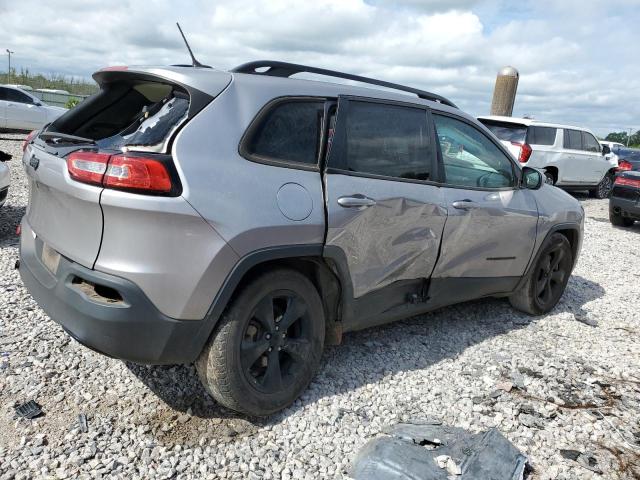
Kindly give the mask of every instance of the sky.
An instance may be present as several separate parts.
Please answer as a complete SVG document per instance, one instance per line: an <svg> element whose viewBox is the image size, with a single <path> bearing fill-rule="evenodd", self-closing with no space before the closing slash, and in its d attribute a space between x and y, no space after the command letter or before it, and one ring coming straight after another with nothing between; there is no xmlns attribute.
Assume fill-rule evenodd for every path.
<svg viewBox="0 0 640 480"><path fill-rule="evenodd" d="M190 60L174 23L179 20L199 61L224 70L252 60L265 59L295 62L380 78L428 90L448 97L463 110L475 116L488 114L497 70L511 64L521 72L513 116L530 116L539 120L587 126L602 136L611 131L640 130L640 63L637 56L640 44L640 0L448 0L267 0L182 0L49 0L0 0L0 71L7 71L5 48L12 50L12 66L46 74L54 73L87 78L98 69L110 65L149 65L186 63Z"/></svg>

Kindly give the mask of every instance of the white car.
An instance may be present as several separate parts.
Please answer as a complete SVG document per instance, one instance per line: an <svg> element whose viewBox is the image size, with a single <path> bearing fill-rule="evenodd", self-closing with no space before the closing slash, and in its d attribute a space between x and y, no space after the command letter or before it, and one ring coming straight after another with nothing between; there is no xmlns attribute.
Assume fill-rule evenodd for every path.
<svg viewBox="0 0 640 480"><path fill-rule="evenodd" d="M0 85L0 129L19 130L31 130L38 129L53 121L68 110L64 108L46 105L37 97L29 92L13 86Z"/></svg>
<svg viewBox="0 0 640 480"><path fill-rule="evenodd" d="M509 150L522 164L544 171L548 182L566 190L588 190L590 195L597 198L607 198L613 187L613 181L617 165L612 162L609 148L603 148L592 132L586 128L573 126L541 122L533 119L493 116L487 116L478 118Z"/></svg>
<svg viewBox="0 0 640 480"><path fill-rule="evenodd" d="M10 170L8 166L4 161L0 159L0 207L3 206L7 198L10 180ZM0 158L5 153L0 151Z"/></svg>

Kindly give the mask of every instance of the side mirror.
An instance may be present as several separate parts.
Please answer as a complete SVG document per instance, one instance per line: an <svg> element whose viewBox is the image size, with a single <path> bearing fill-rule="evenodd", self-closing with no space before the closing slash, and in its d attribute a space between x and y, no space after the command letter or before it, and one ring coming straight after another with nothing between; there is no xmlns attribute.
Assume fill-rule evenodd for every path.
<svg viewBox="0 0 640 480"><path fill-rule="evenodd" d="M609 146L607 145L603 145L602 148L602 155L604 156L612 152Z"/></svg>
<svg viewBox="0 0 640 480"><path fill-rule="evenodd" d="M535 190L541 188L544 182L544 176L537 170L533 168L525 166L522 170L522 186L528 189Z"/></svg>

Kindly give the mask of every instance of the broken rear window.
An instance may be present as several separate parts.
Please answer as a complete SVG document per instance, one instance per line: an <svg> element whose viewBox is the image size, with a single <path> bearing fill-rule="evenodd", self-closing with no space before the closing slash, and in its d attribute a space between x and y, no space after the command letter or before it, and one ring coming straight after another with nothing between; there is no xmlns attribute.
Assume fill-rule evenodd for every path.
<svg viewBox="0 0 640 480"><path fill-rule="evenodd" d="M151 105L142 107L140 114L127 128L113 136L97 141L99 148L116 149L124 149L150 151L162 151L166 140L170 137L173 130L186 118L189 107L189 100L187 94L173 94Z"/></svg>

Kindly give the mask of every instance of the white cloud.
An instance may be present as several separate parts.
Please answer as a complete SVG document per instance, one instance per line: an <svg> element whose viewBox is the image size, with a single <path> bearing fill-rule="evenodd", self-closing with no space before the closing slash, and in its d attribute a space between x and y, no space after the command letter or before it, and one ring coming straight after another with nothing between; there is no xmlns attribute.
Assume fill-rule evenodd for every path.
<svg viewBox="0 0 640 480"><path fill-rule="evenodd" d="M542 119L586 125L602 133L631 126L640 127L640 68L632 57L640 36L635 27L640 17L633 0L555 2L548 0L518 2L518 9L504 0L317 0L311 3L292 0L243 0L179 2L170 0L134 1L63 0L52 2L0 0L0 52L9 47L16 52L12 58L14 66L44 73L53 72L88 77L92 72L108 64L167 64L188 62L188 57L174 23L180 21L200 61L226 69L254 59L274 59L309 64L383 78L423 88L448 96L471 114L485 114L488 110L496 71L505 64L512 64L522 73L514 114L530 114Z"/></svg>

